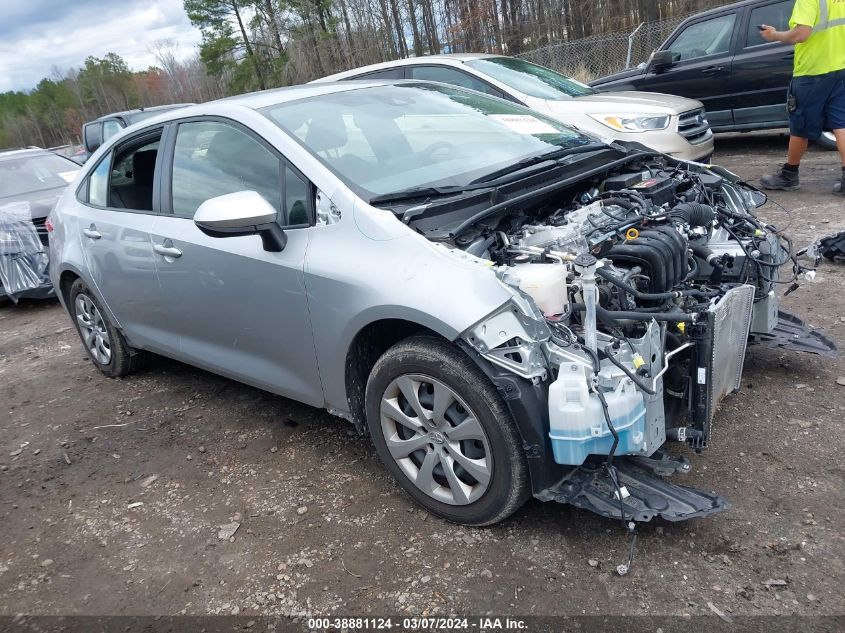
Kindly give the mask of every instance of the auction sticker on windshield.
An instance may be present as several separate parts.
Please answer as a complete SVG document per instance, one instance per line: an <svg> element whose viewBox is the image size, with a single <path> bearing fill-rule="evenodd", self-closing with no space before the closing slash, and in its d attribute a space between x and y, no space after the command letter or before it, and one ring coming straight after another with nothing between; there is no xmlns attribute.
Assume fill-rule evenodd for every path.
<svg viewBox="0 0 845 633"><path fill-rule="evenodd" d="M503 114L491 114L489 117L501 123L517 133L534 135L541 134L560 134L560 131L551 125L531 115Z"/></svg>

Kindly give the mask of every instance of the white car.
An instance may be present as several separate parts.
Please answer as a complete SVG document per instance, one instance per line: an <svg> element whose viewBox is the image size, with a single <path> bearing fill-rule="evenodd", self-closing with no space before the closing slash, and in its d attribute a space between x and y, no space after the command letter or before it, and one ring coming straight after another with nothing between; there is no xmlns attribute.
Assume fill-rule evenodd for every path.
<svg viewBox="0 0 845 633"><path fill-rule="evenodd" d="M701 101L663 94L631 91L600 93L585 84L544 67L513 57L484 54L449 54L402 59L363 67L321 78L311 83L361 79L409 79L435 81L473 89L526 105L600 138L639 142L651 148L680 159L706 162L713 153L714 141Z"/></svg>

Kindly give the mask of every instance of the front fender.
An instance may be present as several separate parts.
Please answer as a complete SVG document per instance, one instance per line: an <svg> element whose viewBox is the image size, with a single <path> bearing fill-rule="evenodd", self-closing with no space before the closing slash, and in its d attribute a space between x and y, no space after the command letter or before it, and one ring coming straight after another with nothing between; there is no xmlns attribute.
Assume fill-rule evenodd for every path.
<svg viewBox="0 0 845 633"><path fill-rule="evenodd" d="M358 333L369 324L379 320L392 319L415 323L453 341L464 331L509 301L513 296L497 277L488 262L432 243L397 220L381 211L371 215L365 205L361 212L345 213L337 224L315 227L306 257L305 282L314 335L314 342L327 407L348 412L345 378L346 354Z"/></svg>

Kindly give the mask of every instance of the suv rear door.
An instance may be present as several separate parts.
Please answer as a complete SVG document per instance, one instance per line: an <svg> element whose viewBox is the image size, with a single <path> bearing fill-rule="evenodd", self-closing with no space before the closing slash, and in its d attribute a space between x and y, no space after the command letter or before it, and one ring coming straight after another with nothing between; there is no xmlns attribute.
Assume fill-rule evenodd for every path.
<svg viewBox="0 0 845 633"><path fill-rule="evenodd" d="M771 0L749 8L743 18L739 30L739 40L733 65L732 86L733 99L732 106L735 126L740 127L777 127L785 125L787 117L785 106L788 86L792 76L794 52L793 45L778 42L770 43L763 40L757 27L762 24L772 25L779 30L789 30L788 22L794 5L794 0Z"/></svg>
<svg viewBox="0 0 845 633"><path fill-rule="evenodd" d="M704 103L710 125L715 128L732 124L730 84L733 54L735 49L736 27L741 17L741 9L734 9L714 15L707 15L689 22L675 33L660 49L673 51L675 63L667 69L657 72L650 69L636 83L638 89L676 95L700 100Z"/></svg>

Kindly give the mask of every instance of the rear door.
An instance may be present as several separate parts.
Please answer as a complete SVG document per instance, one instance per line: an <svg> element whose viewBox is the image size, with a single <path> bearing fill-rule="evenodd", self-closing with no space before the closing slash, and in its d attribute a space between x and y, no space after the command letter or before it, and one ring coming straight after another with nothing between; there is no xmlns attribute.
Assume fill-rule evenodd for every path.
<svg viewBox="0 0 845 633"><path fill-rule="evenodd" d="M167 353L174 342L161 338L161 294L154 262L150 233L157 210L156 198L153 193L158 181L159 144L163 128L155 128L138 134L124 141L102 157L79 192L79 236L84 258L96 290L118 322L130 342L134 345Z"/></svg>
<svg viewBox="0 0 845 633"><path fill-rule="evenodd" d="M792 45L778 42L770 43L763 40L757 27L762 24L772 25L779 30L786 30L795 0L772 0L749 9L743 18L737 52L734 59L732 82L732 106L735 125L739 127L775 127L787 124L786 101L787 91L793 69L794 49Z"/></svg>
<svg viewBox="0 0 845 633"><path fill-rule="evenodd" d="M740 10L734 10L693 20L676 33L662 48L672 52L675 60L674 66L659 72L648 70L646 76L637 83L644 90L676 95L701 100L706 108L709 122L713 128L732 124L730 84L732 71L732 62L736 36L736 27L740 20Z"/></svg>
<svg viewBox="0 0 845 633"><path fill-rule="evenodd" d="M314 189L310 182L265 141L247 128L225 118L201 117L174 124L167 141L167 166L161 195L163 213L157 217L152 233L153 250L163 296L164 325L171 336L179 339L178 359L316 406L324 404L304 286L304 258L314 219ZM206 199L244 190L256 191L278 210L278 223L285 228L288 240L283 252L265 252L259 236L211 237L199 230L193 222L194 213Z"/></svg>

